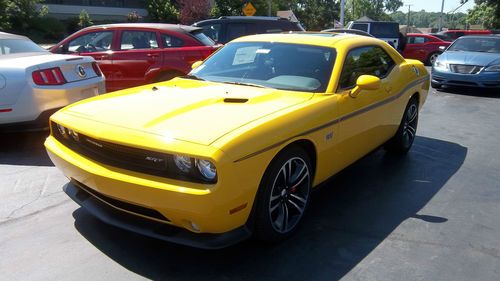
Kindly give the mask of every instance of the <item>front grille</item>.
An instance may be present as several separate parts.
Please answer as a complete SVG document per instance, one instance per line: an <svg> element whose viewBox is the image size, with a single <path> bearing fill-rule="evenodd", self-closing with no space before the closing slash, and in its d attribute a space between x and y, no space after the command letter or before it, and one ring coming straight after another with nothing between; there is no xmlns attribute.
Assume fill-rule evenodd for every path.
<svg viewBox="0 0 500 281"><path fill-rule="evenodd" d="M60 142L77 153L83 156L96 161L100 163L132 171L163 177L198 183L207 183L211 184L217 182L216 178L211 181L203 179L197 169L193 169L191 173L185 174L180 172L176 167L173 159L173 155L164 153L137 148L127 146L96 139L81 133L73 134L66 131L65 136L60 132L55 122L51 122L52 135Z"/></svg>
<svg viewBox="0 0 500 281"><path fill-rule="evenodd" d="M450 64L450 70L453 72L463 74L477 74L482 68L482 66L472 65L453 64Z"/></svg>
<svg viewBox="0 0 500 281"><path fill-rule="evenodd" d="M132 213L141 215L146 217L153 218L165 222L170 222L170 220L157 211L153 209L129 203L119 200L115 199L103 194L98 192L83 184L73 179L70 181L78 188L84 191L90 195L95 197L103 202L107 203L115 208L127 211Z"/></svg>
<svg viewBox="0 0 500 281"><path fill-rule="evenodd" d="M78 137L74 137L70 135L63 136L58 129L55 123L51 122L53 135L56 139L76 152L82 155L97 161L101 163L125 169L154 175L165 176L168 172L168 155L160 153L137 148L133 148L100 140L78 133Z"/></svg>

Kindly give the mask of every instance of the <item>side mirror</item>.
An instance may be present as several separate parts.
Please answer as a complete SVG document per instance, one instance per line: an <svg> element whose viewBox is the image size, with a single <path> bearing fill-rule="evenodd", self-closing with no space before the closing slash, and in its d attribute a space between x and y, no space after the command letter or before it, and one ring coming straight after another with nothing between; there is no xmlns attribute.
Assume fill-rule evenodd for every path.
<svg viewBox="0 0 500 281"><path fill-rule="evenodd" d="M445 51L446 47L444 46L439 46L438 48L441 52Z"/></svg>
<svg viewBox="0 0 500 281"><path fill-rule="evenodd" d="M203 62L204 61L197 61L193 63L191 67L193 69L194 69L200 66Z"/></svg>
<svg viewBox="0 0 500 281"><path fill-rule="evenodd" d="M357 97L361 90L375 90L379 89L381 85L381 81L378 77L371 75L362 75L360 76L359 76L356 82L356 86L352 89L349 95L353 98Z"/></svg>

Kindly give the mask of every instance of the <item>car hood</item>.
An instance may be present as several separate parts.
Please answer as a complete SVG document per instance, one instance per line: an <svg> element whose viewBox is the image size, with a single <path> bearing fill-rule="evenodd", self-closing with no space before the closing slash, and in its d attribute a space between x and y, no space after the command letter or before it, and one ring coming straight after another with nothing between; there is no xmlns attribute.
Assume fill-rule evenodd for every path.
<svg viewBox="0 0 500 281"><path fill-rule="evenodd" d="M449 64L461 64L474 65L487 66L487 65L500 63L500 55L496 53L476 52L454 51L447 51L439 56L439 61L448 63Z"/></svg>
<svg viewBox="0 0 500 281"><path fill-rule="evenodd" d="M209 145L222 136L242 126L260 118L308 100L312 97L314 93L295 92L264 88L197 81L186 82L186 79L175 79L166 83L126 90L98 97L67 107L63 112L99 122L176 139L205 145Z"/></svg>

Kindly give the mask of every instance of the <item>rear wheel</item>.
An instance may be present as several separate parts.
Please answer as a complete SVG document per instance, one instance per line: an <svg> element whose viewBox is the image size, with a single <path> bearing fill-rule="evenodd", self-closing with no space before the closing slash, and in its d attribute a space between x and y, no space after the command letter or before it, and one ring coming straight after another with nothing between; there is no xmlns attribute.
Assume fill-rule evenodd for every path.
<svg viewBox="0 0 500 281"><path fill-rule="evenodd" d="M398 130L393 138L387 143L385 147L387 151L402 154L404 154L408 152L412 145L416 136L416 132L418 123L418 101L416 97L412 97L407 105L400 124Z"/></svg>
<svg viewBox="0 0 500 281"><path fill-rule="evenodd" d="M278 241L287 237L296 230L304 214L309 202L309 197L312 180L312 169L309 157L305 151L298 147L293 146L281 152L271 163L266 171L263 179L259 188L259 192L256 199L255 222L255 236L259 239L266 241Z"/></svg>

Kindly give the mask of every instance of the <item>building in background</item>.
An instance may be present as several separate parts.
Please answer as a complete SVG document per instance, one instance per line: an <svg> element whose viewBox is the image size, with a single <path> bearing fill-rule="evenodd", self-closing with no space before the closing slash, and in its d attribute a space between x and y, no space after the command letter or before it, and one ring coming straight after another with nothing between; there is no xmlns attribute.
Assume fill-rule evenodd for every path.
<svg viewBox="0 0 500 281"><path fill-rule="evenodd" d="M117 21L122 22L127 20L127 15L131 12L135 11L139 16L144 17L148 16L145 0L45 0L43 4L47 6L49 10L49 16L63 20L76 17L79 15L82 10L86 10L87 12L94 21Z"/></svg>

